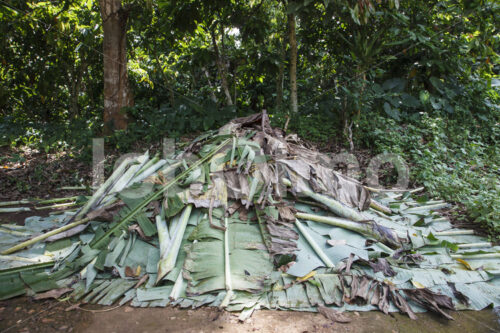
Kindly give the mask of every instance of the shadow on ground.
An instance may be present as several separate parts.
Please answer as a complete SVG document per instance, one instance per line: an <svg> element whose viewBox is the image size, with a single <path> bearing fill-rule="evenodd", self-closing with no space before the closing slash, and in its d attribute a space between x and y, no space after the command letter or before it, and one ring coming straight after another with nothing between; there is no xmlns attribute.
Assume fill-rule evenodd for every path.
<svg viewBox="0 0 500 333"><path fill-rule="evenodd" d="M0 303L0 332L134 332L288 332L409 332L451 332L455 333L500 332L500 326L495 315L491 309L476 312L466 311L452 313L455 321L449 321L430 313L418 314L418 320L414 321L398 313L391 316L378 312L356 313L347 313L353 322L346 324L333 323L319 314L287 311L258 311L244 323L239 322L237 315L211 308L204 308L193 310L183 310L175 308L150 308L144 309L125 306L117 308L95 307L82 310L65 311L71 304L66 302L52 301L36 302L26 297L22 297Z"/></svg>

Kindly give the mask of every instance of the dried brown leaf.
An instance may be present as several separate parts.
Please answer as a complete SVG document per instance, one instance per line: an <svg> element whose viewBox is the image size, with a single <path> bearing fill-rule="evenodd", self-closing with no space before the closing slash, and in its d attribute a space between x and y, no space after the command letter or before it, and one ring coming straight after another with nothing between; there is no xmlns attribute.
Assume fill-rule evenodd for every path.
<svg viewBox="0 0 500 333"><path fill-rule="evenodd" d="M390 290L392 295L392 300L394 304L402 313L406 313L412 320L416 320L417 318L411 307L407 302L406 300L394 286L390 286Z"/></svg>
<svg viewBox="0 0 500 333"><path fill-rule="evenodd" d="M379 272L383 272L384 276L392 277L396 275L396 274L389 264L387 260L384 258L378 258L376 262L372 262L370 260L368 263L375 273Z"/></svg>
<svg viewBox="0 0 500 333"><path fill-rule="evenodd" d="M148 281L149 277L149 276L150 275L146 274L142 276L134 286L133 288L136 289L140 287L142 285Z"/></svg>
<svg viewBox="0 0 500 333"><path fill-rule="evenodd" d="M110 205L93 211L87 214L87 218L91 219L89 220L94 220L106 222L111 222L119 209L121 209L124 204L124 203L120 201Z"/></svg>
<svg viewBox="0 0 500 333"><path fill-rule="evenodd" d="M403 289L404 293L415 302L423 307L438 313L442 315L446 318L450 320L454 320L455 319L445 312L444 312L442 308L450 309L451 310L455 310L453 303L451 298L445 295L439 294L432 291L426 288L420 288L418 289Z"/></svg>
<svg viewBox="0 0 500 333"><path fill-rule="evenodd" d="M63 295L69 292L73 291L73 288L61 288L57 289L53 289L43 293L37 294L32 298L35 300L39 300L52 298L57 299L61 297Z"/></svg>
<svg viewBox="0 0 500 333"><path fill-rule="evenodd" d="M80 309L80 305L83 304L79 302L79 303L74 304L70 306L65 309L66 312L74 310Z"/></svg>
<svg viewBox="0 0 500 333"><path fill-rule="evenodd" d="M278 208L279 214L282 220L287 221L294 222L296 218L295 217L296 209L292 207L286 206L281 206L279 207Z"/></svg>
<svg viewBox="0 0 500 333"><path fill-rule="evenodd" d="M131 232L135 231L136 232L139 234L139 237L145 240L149 240L150 238L146 236L141 228L138 224L133 224L128 227L128 230Z"/></svg>

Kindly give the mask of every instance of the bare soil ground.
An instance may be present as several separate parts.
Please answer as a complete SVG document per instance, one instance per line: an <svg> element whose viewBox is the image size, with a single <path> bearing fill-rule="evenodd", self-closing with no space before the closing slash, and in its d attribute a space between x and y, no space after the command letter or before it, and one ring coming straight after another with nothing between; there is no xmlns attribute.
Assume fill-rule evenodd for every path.
<svg viewBox="0 0 500 333"><path fill-rule="evenodd" d="M26 149L13 149L2 147L0 149L0 201L11 201L32 198L39 198L44 199L60 197L65 197L84 194L86 192L78 191L62 191L58 189L63 186L72 186L84 184L89 184L91 177L91 166L78 160L69 152L61 152L53 154L48 154L36 150Z"/></svg>
<svg viewBox="0 0 500 333"><path fill-rule="evenodd" d="M204 308L193 310L185 310L174 308L133 308L126 305L120 308L106 307L93 307L82 310L65 311L71 304L67 302L51 301L42 301L36 302L27 297L22 297L0 303L0 332L145 332L287 332L355 332L461 332L465 333L486 332L500 332L500 326L495 315L491 310L459 312L453 313L454 321L449 321L430 313L418 314L418 320L414 321L398 313L391 316L378 312L358 313L354 312L347 314L353 321L347 324L333 323L319 314L301 312L258 310L244 323L238 321L237 315L211 308Z"/></svg>

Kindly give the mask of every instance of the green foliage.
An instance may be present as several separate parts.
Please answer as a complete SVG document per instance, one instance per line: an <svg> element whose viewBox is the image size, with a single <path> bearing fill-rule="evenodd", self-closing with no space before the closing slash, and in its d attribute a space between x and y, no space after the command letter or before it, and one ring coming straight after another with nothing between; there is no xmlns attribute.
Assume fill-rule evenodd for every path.
<svg viewBox="0 0 500 333"><path fill-rule="evenodd" d="M499 213L500 183L499 179L500 165L499 152L500 132L497 126L490 127L482 120L476 120L471 117L459 120L440 117L432 117L423 112L419 119L400 124L381 115L371 116L362 120L361 125L366 130L358 138L377 152L390 152L400 154L410 165L411 178L415 183L424 185L430 195L462 204L467 209L467 215L459 215L458 220L479 222L493 234L499 235L500 227ZM496 113L488 122L498 124L500 114Z"/></svg>
<svg viewBox="0 0 500 333"><path fill-rule="evenodd" d="M10 1L9 4L0 4L0 33L2 37L0 55L0 95L4 98L0 99L0 114L13 116L16 121L45 122L58 122L70 120L88 118L99 104L99 90L102 90L102 58L100 53L94 51L100 47L99 25L95 23L99 17L97 8L92 6L93 2L71 3L66 1L57 3L43 2ZM81 107L85 105L94 107Z"/></svg>

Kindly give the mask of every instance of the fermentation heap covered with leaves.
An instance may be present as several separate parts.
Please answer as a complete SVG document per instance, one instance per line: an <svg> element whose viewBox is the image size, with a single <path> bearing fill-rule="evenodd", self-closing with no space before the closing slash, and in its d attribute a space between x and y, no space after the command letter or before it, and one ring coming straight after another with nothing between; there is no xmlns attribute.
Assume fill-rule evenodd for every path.
<svg viewBox="0 0 500 333"><path fill-rule="evenodd" d="M46 217L29 217L24 226L8 224L0 227L1 266L0 275L0 298L4 299L19 295L47 292L51 295L69 294L71 300L77 304L92 303L107 305L131 302L131 306L148 307L175 305L182 307L216 306L232 311L240 311L242 321L258 308L317 311L336 321L349 320L339 312L347 310L366 311L377 309L385 313L399 311L415 319L415 312L431 310L451 319L449 310L481 309L492 304L500 306L499 248L469 230L454 230L447 219L434 212L447 204L441 201L414 201L411 192L371 189L333 170L329 157L310 148L294 135L285 136L282 130L270 127L267 115L263 113L233 120L216 132L210 132L195 139L185 150L162 159L145 155L125 160L80 209Z"/></svg>

